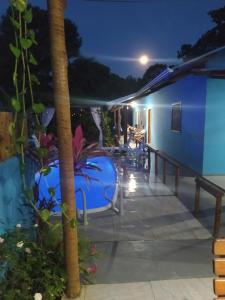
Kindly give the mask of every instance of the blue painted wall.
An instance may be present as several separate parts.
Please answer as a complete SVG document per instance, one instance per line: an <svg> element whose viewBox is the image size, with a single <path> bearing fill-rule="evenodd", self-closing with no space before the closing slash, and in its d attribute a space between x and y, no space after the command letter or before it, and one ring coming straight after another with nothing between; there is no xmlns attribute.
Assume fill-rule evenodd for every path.
<svg viewBox="0 0 225 300"><path fill-rule="evenodd" d="M32 210L26 205L27 203L22 192L22 185L19 165L19 161L18 157L13 157L0 163L0 234L4 232L6 229L15 227L15 225L19 223L26 227L32 225ZM27 182L30 187L34 182L34 171L31 162L28 162L29 166L27 176Z"/></svg>
<svg viewBox="0 0 225 300"><path fill-rule="evenodd" d="M225 63L225 50L224 50L222 51L221 51L214 56L213 56L206 62L206 66L205 66L206 68L215 69L223 69L224 71Z"/></svg>
<svg viewBox="0 0 225 300"><path fill-rule="evenodd" d="M204 153L203 174L210 174L214 175L218 174L220 175L225 174L225 79L208 79L207 88L206 108L205 125L205 136Z"/></svg>
<svg viewBox="0 0 225 300"><path fill-rule="evenodd" d="M200 173L202 172L203 162L204 134L205 108L204 109L206 98L206 78L202 76L196 76L192 75L184 78L171 85L167 86L152 94L144 98L140 99L137 103L142 105L145 104L147 108L152 108L152 139L151 146L162 151L163 151L175 159L190 167ZM180 133L171 131L171 105L177 102L181 102L182 110L182 129Z"/></svg>

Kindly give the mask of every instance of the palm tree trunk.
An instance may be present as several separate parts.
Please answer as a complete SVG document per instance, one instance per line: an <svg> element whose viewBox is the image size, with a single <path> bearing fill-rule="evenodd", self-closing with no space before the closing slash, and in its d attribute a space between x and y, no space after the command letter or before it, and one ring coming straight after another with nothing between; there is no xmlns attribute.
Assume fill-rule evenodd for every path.
<svg viewBox="0 0 225 300"><path fill-rule="evenodd" d="M67 210L67 215L70 220L75 219L76 215L75 210L74 175L73 164L72 143L72 139L70 115L70 106L67 69L68 66L65 43L64 22L64 1L60 0L48 0L50 34L51 50L51 55L53 78L54 99L56 112L59 153L60 169L60 184L61 188L62 202L66 204ZM64 215L62 220L63 225L65 260L67 275L67 287L66 296L70 299L77 297L80 292L80 280L79 275L78 252L77 229L72 227Z"/></svg>

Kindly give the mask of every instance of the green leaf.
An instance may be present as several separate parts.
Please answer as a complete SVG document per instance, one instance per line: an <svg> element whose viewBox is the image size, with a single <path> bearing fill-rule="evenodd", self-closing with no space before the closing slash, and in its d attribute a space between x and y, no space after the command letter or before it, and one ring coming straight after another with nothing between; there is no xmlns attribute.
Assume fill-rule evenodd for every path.
<svg viewBox="0 0 225 300"><path fill-rule="evenodd" d="M37 65L38 64L36 59L35 58L32 53L30 53L29 58L29 62L34 65Z"/></svg>
<svg viewBox="0 0 225 300"><path fill-rule="evenodd" d="M21 145L20 144L16 144L15 147L16 148L16 152L17 154L21 154L22 152Z"/></svg>
<svg viewBox="0 0 225 300"><path fill-rule="evenodd" d="M13 82L15 88L17 84L17 74L15 71L13 74Z"/></svg>
<svg viewBox="0 0 225 300"><path fill-rule="evenodd" d="M44 209L40 211L40 217L41 217L43 221L47 221L49 219L50 215L50 211L46 209Z"/></svg>
<svg viewBox="0 0 225 300"><path fill-rule="evenodd" d="M28 30L28 34L30 38L32 41L35 40L35 34L34 30L30 29Z"/></svg>
<svg viewBox="0 0 225 300"><path fill-rule="evenodd" d="M46 133L46 127L44 125L40 124L36 124L36 128L38 132Z"/></svg>
<svg viewBox="0 0 225 300"><path fill-rule="evenodd" d="M10 50L15 57L18 58L19 58L21 53L20 49L19 49L12 44L10 42L9 46Z"/></svg>
<svg viewBox="0 0 225 300"><path fill-rule="evenodd" d="M48 154L48 150L46 148L40 147L39 149L38 147L37 153L39 158L43 158L47 156Z"/></svg>
<svg viewBox="0 0 225 300"><path fill-rule="evenodd" d="M55 197L56 192L55 194L55 189L51 187L49 188L48 189L48 193L53 197Z"/></svg>
<svg viewBox="0 0 225 300"><path fill-rule="evenodd" d="M28 198L26 199L32 200L33 198L33 190L31 189L26 189L25 192L25 196Z"/></svg>
<svg viewBox="0 0 225 300"><path fill-rule="evenodd" d="M15 28L19 30L20 29L20 25L18 21L12 17L10 17L10 20L12 24Z"/></svg>
<svg viewBox="0 0 225 300"><path fill-rule="evenodd" d="M31 78L32 83L34 83L38 85L40 85L40 82L37 77L33 74L32 73Z"/></svg>
<svg viewBox="0 0 225 300"><path fill-rule="evenodd" d="M72 219L71 218L70 223L71 228L76 228L77 224L77 223L76 219Z"/></svg>
<svg viewBox="0 0 225 300"><path fill-rule="evenodd" d="M35 31L31 29L28 31L28 35L34 44L37 45L37 43L35 39Z"/></svg>
<svg viewBox="0 0 225 300"><path fill-rule="evenodd" d="M40 170L40 173L44 175L45 176L46 176L51 172L51 168L47 166L44 167L43 166Z"/></svg>
<svg viewBox="0 0 225 300"><path fill-rule="evenodd" d="M8 129L10 136L13 136L15 133L15 123L14 122L10 122L8 128Z"/></svg>
<svg viewBox="0 0 225 300"><path fill-rule="evenodd" d="M55 231L60 229L61 228L61 224L59 223L54 223L56 224L51 224L51 231Z"/></svg>
<svg viewBox="0 0 225 300"><path fill-rule="evenodd" d="M20 38L20 42L21 46L23 49L27 49L31 47L33 43L31 39L27 38Z"/></svg>
<svg viewBox="0 0 225 300"><path fill-rule="evenodd" d="M21 104L19 100L14 97L11 99L11 103L13 107L16 112L20 112L21 110Z"/></svg>
<svg viewBox="0 0 225 300"><path fill-rule="evenodd" d="M24 136L20 136L20 137L16 139L16 142L19 144L24 144L26 141L26 137Z"/></svg>
<svg viewBox="0 0 225 300"><path fill-rule="evenodd" d="M30 7L28 10L27 9L24 15L24 18L27 23L31 23L32 19L33 19L32 10Z"/></svg>
<svg viewBox="0 0 225 300"><path fill-rule="evenodd" d="M21 174L24 174L25 172L25 164L22 162L20 162L20 170Z"/></svg>
<svg viewBox="0 0 225 300"><path fill-rule="evenodd" d="M27 0L11 0L11 5L16 8L19 12L21 12L25 11L25 10L27 6Z"/></svg>
<svg viewBox="0 0 225 300"><path fill-rule="evenodd" d="M41 103L34 103L32 106L33 111L36 113L41 113L45 110L45 106Z"/></svg>
<svg viewBox="0 0 225 300"><path fill-rule="evenodd" d="M67 212L67 207L66 203L63 203L61 206L61 208L62 214L66 214Z"/></svg>

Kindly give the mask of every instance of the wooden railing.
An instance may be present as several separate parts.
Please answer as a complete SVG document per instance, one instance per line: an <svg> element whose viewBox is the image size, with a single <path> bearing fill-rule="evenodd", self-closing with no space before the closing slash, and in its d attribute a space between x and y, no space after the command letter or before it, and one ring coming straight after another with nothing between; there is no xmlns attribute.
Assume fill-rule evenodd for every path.
<svg viewBox="0 0 225 300"><path fill-rule="evenodd" d="M216 199L216 203L214 221L213 236L217 236L219 232L221 216L222 198L224 195L224 190L206 179L202 177L196 177L195 182L196 182L195 201L195 205L194 214L196 217L199 212L200 204L200 190L201 188L206 191L210 194L213 195Z"/></svg>
<svg viewBox="0 0 225 300"><path fill-rule="evenodd" d="M225 239L216 239L213 243L213 253L215 257L213 261L213 271L214 273L217 277L213 280L214 293L217 297L213 299L216 300L225 300Z"/></svg>
<svg viewBox="0 0 225 300"><path fill-rule="evenodd" d="M154 153L155 157L155 176L158 176L158 163L159 159L163 159L163 173L162 175L163 179L163 183L166 184L167 178L167 167L170 163L175 169L175 193L174 191L175 196L178 196L179 181L180 175L180 171L182 167L189 169L195 178L196 187L195 188L195 197L194 214L197 218L200 206L200 189L203 189L216 198L215 214L214 219L213 236L218 236L219 231L220 227L221 217L222 198L225 194L225 190L221 188L215 184L201 176L189 168L182 165L172 159L158 150L155 149L148 145L148 167L150 172L151 164L151 153Z"/></svg>
<svg viewBox="0 0 225 300"><path fill-rule="evenodd" d="M180 171L180 164L179 164L164 154L155 149L148 145L148 167L150 172L151 164L151 152L154 153L155 157L155 176L158 176L158 160L159 158L162 159L163 163L163 183L166 184L167 178L167 170L168 164L172 165L175 169L175 183L174 181L175 189L175 193L174 191L175 196L178 196L179 181Z"/></svg>

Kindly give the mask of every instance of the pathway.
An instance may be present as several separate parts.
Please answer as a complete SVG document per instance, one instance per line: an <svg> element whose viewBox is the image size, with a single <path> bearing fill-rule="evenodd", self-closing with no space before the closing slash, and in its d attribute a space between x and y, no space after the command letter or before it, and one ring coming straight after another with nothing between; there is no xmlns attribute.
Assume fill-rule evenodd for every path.
<svg viewBox="0 0 225 300"><path fill-rule="evenodd" d="M85 287L85 300L106 300L144 299L155 300L168 299L191 300L212 299L212 258L211 251L212 239L211 232L198 221L178 198L174 196L170 189L152 176L148 179L145 173L131 168L128 172L128 180L125 184L124 212L122 216L109 211L99 213L89 216L89 226L81 226L80 231L96 243L101 254L98 260L98 271L95 278L95 285Z"/></svg>

